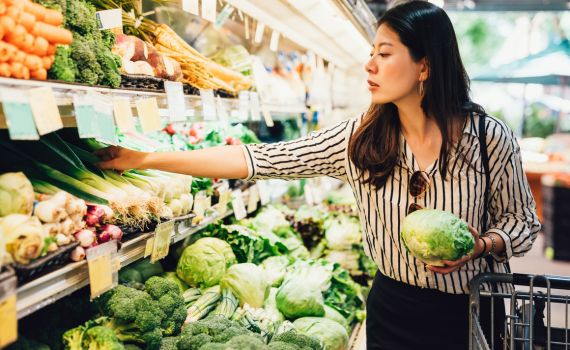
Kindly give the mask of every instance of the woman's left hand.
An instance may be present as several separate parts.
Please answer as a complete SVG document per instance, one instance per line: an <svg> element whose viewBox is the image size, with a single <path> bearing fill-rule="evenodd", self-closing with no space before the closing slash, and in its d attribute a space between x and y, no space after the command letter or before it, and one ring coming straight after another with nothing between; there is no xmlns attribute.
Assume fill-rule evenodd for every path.
<svg viewBox="0 0 570 350"><path fill-rule="evenodd" d="M434 272L444 274L448 274L459 269L465 265L468 261L475 257L479 257L483 252L485 248L484 242L479 238L479 233L470 225L468 225L470 233L473 235L475 241L475 245L473 249L473 253L466 255L461 259L453 261L443 260L446 266L442 267L427 265L426 264L426 268Z"/></svg>

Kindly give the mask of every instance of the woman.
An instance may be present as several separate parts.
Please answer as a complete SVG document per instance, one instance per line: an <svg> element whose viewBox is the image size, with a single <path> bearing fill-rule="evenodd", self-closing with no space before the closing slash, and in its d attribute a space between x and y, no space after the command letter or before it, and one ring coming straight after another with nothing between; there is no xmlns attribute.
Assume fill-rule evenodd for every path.
<svg viewBox="0 0 570 350"><path fill-rule="evenodd" d="M486 145L478 144L479 120L485 110L469 101L469 79L462 64L452 24L444 11L428 2L413 1L396 6L382 15L369 62L365 66L368 75L373 104L365 115L345 121L295 141L256 145L219 147L196 151L146 154L112 146L94 153L102 158L101 168L118 170L151 168L209 178L240 178L250 180L272 178L295 179L327 175L346 181L351 185L357 200L366 253L374 259L379 269L367 302L367 329L368 349L468 349L468 304L469 282L475 275L484 272L507 272L506 262L513 256L521 256L530 249L540 227L535 211L535 204L521 166L519 147L513 134L503 123L491 117L485 119ZM450 211L466 221L475 239L474 253L440 267L426 266L403 249L399 236L402 222L410 209L421 207ZM486 179L481 161L481 147L487 146L490 172L487 230L481 235ZM489 306L482 305L481 317L489 340ZM499 291L510 290L511 286L497 286ZM490 253L492 266L482 257Z"/></svg>

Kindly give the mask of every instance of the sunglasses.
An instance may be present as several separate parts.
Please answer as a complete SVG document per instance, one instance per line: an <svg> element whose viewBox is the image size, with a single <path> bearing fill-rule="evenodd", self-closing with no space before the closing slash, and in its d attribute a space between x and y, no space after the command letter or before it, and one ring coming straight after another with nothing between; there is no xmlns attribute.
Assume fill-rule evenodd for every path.
<svg viewBox="0 0 570 350"><path fill-rule="evenodd" d="M409 183L408 189L410 196L416 198L424 195L427 191L431 182L430 177L428 173L424 171L417 171L413 173ZM408 215L415 211L420 210L425 208L421 204L417 203L411 203L407 211L407 215Z"/></svg>

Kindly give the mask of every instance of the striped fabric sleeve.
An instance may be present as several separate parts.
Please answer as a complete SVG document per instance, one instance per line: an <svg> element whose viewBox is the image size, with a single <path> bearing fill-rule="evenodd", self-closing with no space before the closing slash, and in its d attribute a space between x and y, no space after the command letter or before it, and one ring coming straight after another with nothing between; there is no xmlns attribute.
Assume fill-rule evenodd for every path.
<svg viewBox="0 0 570 350"><path fill-rule="evenodd" d="M321 176L330 176L347 182L345 166L346 154L350 130L349 126L355 120L349 119L322 130L315 131L304 137L293 141L268 144L251 144L242 146L246 160L249 174L246 180L251 181L273 178L290 180Z"/></svg>
<svg viewBox="0 0 570 350"><path fill-rule="evenodd" d="M505 246L505 254L500 255L492 254L495 261L506 262L513 256L520 257L532 248L533 243L537 236L541 226L536 213L536 205L523 169L519 147L513 132L502 123L497 121L496 125L488 124L488 133L501 134L487 148L492 151L489 158L495 158L500 166L498 171L494 174L492 169L491 194L489 210L491 221L487 233L494 233L500 236Z"/></svg>

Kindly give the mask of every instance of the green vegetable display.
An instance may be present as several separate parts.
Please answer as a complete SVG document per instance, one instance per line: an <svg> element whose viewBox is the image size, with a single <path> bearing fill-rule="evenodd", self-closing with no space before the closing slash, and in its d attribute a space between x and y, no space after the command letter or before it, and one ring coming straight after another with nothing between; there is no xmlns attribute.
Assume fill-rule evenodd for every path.
<svg viewBox="0 0 570 350"><path fill-rule="evenodd" d="M290 330L279 334L273 337L270 344L270 349L287 349L287 347L281 346L278 347L271 344L282 343L287 344L294 347L294 349L313 350L323 350L323 343L319 340L293 330Z"/></svg>
<svg viewBox="0 0 570 350"><path fill-rule="evenodd" d="M469 231L467 223L451 213L439 210L431 209L425 209L416 211L407 216L404 220L401 233L401 238L407 251L421 261L429 265L436 266L445 266L442 260L448 260L452 261L460 259L465 255L472 253L475 242L473 236Z"/></svg>
<svg viewBox="0 0 570 350"><path fill-rule="evenodd" d="M177 265L177 275L190 286L210 287L218 283L228 268L236 263L236 258L229 244L219 239L207 237L199 240L185 249Z"/></svg>
<svg viewBox="0 0 570 350"><path fill-rule="evenodd" d="M327 305L324 306L325 312L325 316L323 317L332 320L336 322L342 326L348 331L346 332L350 332L350 326L349 326L346 318L335 309Z"/></svg>
<svg viewBox="0 0 570 350"><path fill-rule="evenodd" d="M269 295L271 286L269 278L263 269L251 263L232 265L220 281L220 289L230 289L240 301L239 303L241 307L246 303L255 308L261 307Z"/></svg>
<svg viewBox="0 0 570 350"><path fill-rule="evenodd" d="M182 294L188 289L188 285L182 280L180 279L176 273L177 272L165 272L157 276L176 283L180 290L181 295Z"/></svg>
<svg viewBox="0 0 570 350"><path fill-rule="evenodd" d="M267 273L271 281L271 285L276 287L280 286L284 279L287 272L287 267L290 263L289 259L285 256L273 256L275 257L270 257L264 260L261 266Z"/></svg>
<svg viewBox="0 0 570 350"><path fill-rule="evenodd" d="M276 304L278 309L288 318L294 318L308 316L314 316L323 317L325 314L323 297L319 288L319 285L305 278L297 277L285 281L278 290L276 297Z"/></svg>
<svg viewBox="0 0 570 350"><path fill-rule="evenodd" d="M128 268L132 268L140 273L142 279L142 283L146 282L150 277L159 275L164 272L162 266L160 262L156 262L153 264L150 263L150 257L146 258L143 258L128 266ZM127 269L122 269L118 272L120 273Z"/></svg>
<svg viewBox="0 0 570 350"><path fill-rule="evenodd" d="M315 337L324 343L327 350L347 350L349 340L347 331L342 326L336 322L326 318L308 317L298 319L293 323L299 331L304 333L311 337Z"/></svg>

